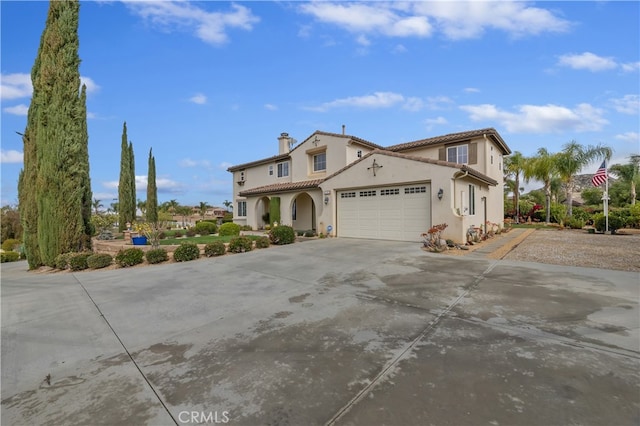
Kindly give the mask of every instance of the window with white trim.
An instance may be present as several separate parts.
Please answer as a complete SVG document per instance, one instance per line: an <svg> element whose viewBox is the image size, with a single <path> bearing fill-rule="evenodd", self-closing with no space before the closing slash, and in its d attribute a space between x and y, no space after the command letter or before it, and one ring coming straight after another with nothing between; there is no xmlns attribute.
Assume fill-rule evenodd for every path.
<svg viewBox="0 0 640 426"><path fill-rule="evenodd" d="M272 176L274 171L273 166L274 165L269 165L268 169L268 173L271 177Z"/></svg>
<svg viewBox="0 0 640 426"><path fill-rule="evenodd" d="M468 145L459 145L457 146L447 147L447 161L459 164L468 164Z"/></svg>
<svg viewBox="0 0 640 426"><path fill-rule="evenodd" d="M324 152L313 155L313 171L315 172L319 172L326 171L326 152Z"/></svg>
<svg viewBox="0 0 640 426"><path fill-rule="evenodd" d="M469 215L475 215L475 185L470 184L469 187L469 193L468 191L469 197L468 203L469 209Z"/></svg>
<svg viewBox="0 0 640 426"><path fill-rule="evenodd" d="M277 177L285 177L289 176L289 163L288 161L286 162L282 162L277 164Z"/></svg>
<svg viewBox="0 0 640 426"><path fill-rule="evenodd" d="M237 216L240 217L246 217L246 201L238 201L237 206Z"/></svg>

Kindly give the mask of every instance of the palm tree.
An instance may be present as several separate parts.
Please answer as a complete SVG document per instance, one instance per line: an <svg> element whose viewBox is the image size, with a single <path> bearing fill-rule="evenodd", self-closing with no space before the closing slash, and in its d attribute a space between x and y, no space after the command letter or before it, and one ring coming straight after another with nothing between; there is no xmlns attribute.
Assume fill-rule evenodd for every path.
<svg viewBox="0 0 640 426"><path fill-rule="evenodd" d="M630 192L631 204L634 205L636 201L636 184L640 177L640 155L632 155L629 164L617 164L613 165L608 169L612 172L623 182L630 184Z"/></svg>
<svg viewBox="0 0 640 426"><path fill-rule="evenodd" d="M206 202L205 201L201 201L199 204L198 209L201 216L202 220L204 220L205 215L207 211L211 206Z"/></svg>
<svg viewBox="0 0 640 426"><path fill-rule="evenodd" d="M167 210L171 213L176 213L178 208L180 206L176 199L172 199L166 203L168 207Z"/></svg>
<svg viewBox="0 0 640 426"><path fill-rule="evenodd" d="M228 211L232 209L233 203L231 201L227 200L225 200L222 204L225 206Z"/></svg>
<svg viewBox="0 0 640 426"><path fill-rule="evenodd" d="M142 200L138 199L137 202L137 207L140 211L143 218L146 216L146 200Z"/></svg>
<svg viewBox="0 0 640 426"><path fill-rule="evenodd" d="M539 148L537 152L537 156L532 158L526 165L524 172L525 181L527 182L531 179L539 180L544 184L546 219L546 223L550 223L550 213L552 189L552 180L557 176L557 172L555 155L548 152L546 148Z"/></svg>
<svg viewBox="0 0 640 426"><path fill-rule="evenodd" d="M101 202L101 200L94 198L92 204L92 206L96 215L99 215L99 209L104 206Z"/></svg>
<svg viewBox="0 0 640 426"><path fill-rule="evenodd" d="M189 206L178 206L175 210L176 214L182 216L182 225L184 228L185 224L185 221L186 217L191 215L193 211L193 208Z"/></svg>
<svg viewBox="0 0 640 426"><path fill-rule="evenodd" d="M567 194L567 211L568 216L572 216L572 194L575 188L575 176L581 171L583 167L595 160L610 159L612 151L611 148L601 145L594 146L590 145L585 147L575 141L571 141L563 146L563 150L557 154L556 161L556 166L559 174L565 186Z"/></svg>
<svg viewBox="0 0 640 426"><path fill-rule="evenodd" d="M513 154L505 158L504 170L507 178L512 178L513 182L513 197L514 207L516 210L516 224L519 220L519 209L518 207L520 195L520 178L524 171L528 160L519 151L515 151Z"/></svg>

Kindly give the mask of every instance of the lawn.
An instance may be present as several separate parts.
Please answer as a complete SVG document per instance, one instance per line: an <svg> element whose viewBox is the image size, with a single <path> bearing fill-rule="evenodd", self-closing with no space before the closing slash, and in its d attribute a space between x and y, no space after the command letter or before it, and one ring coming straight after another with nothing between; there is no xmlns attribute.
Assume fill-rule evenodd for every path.
<svg viewBox="0 0 640 426"><path fill-rule="evenodd" d="M207 244L212 243L216 241L221 241L227 243L236 236L228 236L208 235L206 236L187 237L179 238L168 238L160 240L160 245L178 245L185 242L193 243L198 244ZM258 239L261 236L250 235L246 236L252 240Z"/></svg>

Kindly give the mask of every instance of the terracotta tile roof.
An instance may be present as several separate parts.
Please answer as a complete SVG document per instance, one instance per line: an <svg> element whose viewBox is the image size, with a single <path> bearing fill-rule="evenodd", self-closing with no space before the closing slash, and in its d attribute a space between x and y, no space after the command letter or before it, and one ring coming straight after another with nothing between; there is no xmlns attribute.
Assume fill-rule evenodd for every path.
<svg viewBox="0 0 640 426"><path fill-rule="evenodd" d="M240 196L254 195L270 193L286 192L289 191L307 189L317 188L319 184L323 182L326 179L317 179L313 180L293 182L272 184L254 188L248 189L239 193Z"/></svg>
<svg viewBox="0 0 640 426"><path fill-rule="evenodd" d="M379 154L393 157L406 159L419 162L438 165L447 167L456 168L488 184L494 186L498 184L496 180L466 165L444 161L436 160L419 156L415 156L401 153L384 150L375 150L370 152L358 160L346 166L324 179L327 180L341 173L349 168L375 154Z"/></svg>
<svg viewBox="0 0 640 426"><path fill-rule="evenodd" d="M229 167L226 171L232 172L254 166L282 160L290 159L290 155L288 154L282 154L263 159L258 160Z"/></svg>
<svg viewBox="0 0 640 426"><path fill-rule="evenodd" d="M475 130L448 134L440 136L394 145L385 148L386 150L395 152L409 150L426 146L458 142L485 135L493 139L496 144L502 149L503 154L507 155L511 153L511 151L497 131L493 128L484 128Z"/></svg>
<svg viewBox="0 0 640 426"><path fill-rule="evenodd" d="M338 133L334 133L317 130L300 144L298 146L302 145L305 142L309 140L316 135L323 135L335 137L346 138L350 139L355 142L360 144L366 146L376 149L384 149L383 147L374 143L357 137L352 135L347 135Z"/></svg>

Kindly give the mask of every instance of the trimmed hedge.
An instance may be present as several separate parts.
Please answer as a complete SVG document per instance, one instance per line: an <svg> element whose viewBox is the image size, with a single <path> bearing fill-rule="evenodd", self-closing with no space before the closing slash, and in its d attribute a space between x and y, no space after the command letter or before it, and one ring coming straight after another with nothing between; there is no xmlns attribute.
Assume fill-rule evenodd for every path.
<svg viewBox="0 0 640 426"><path fill-rule="evenodd" d="M88 265L87 261L88 257L92 255L92 253L72 253L69 258L69 267L71 271L78 271L87 269Z"/></svg>
<svg viewBox="0 0 640 426"><path fill-rule="evenodd" d="M290 244L294 242L296 237L295 232L292 227L284 225L280 225L271 229L269 233L269 239L272 244L281 245Z"/></svg>
<svg viewBox="0 0 640 426"><path fill-rule="evenodd" d="M229 223L223 223L220 227L217 233L221 236L238 236L240 233L240 225L237 224L232 222L227 222Z"/></svg>
<svg viewBox="0 0 640 426"><path fill-rule="evenodd" d="M185 242L181 244L178 248L175 249L173 256L175 261L178 262L189 261L194 260L199 258L200 252L199 248L198 248L197 244Z"/></svg>
<svg viewBox="0 0 640 426"><path fill-rule="evenodd" d="M142 263L144 258L144 253L142 249L136 248L130 248L128 249L120 250L115 257L115 261L119 266L123 267L127 267L136 265Z"/></svg>
<svg viewBox="0 0 640 426"><path fill-rule="evenodd" d="M20 258L20 254L16 252L10 251L6 252L4 252L0 253L0 263L10 262L14 262L19 260Z"/></svg>
<svg viewBox="0 0 640 426"><path fill-rule="evenodd" d="M145 256L148 263L153 264L157 264L169 260L167 250L163 248L159 248L157 249L153 249L146 252Z"/></svg>
<svg viewBox="0 0 640 426"><path fill-rule="evenodd" d="M62 270L68 269L69 265L69 259L72 254L73 253L65 253L57 256L54 261L55 268Z"/></svg>
<svg viewBox="0 0 640 426"><path fill-rule="evenodd" d="M204 255L207 257L211 257L223 255L226 253L226 248L225 244L221 241L215 241L215 242L207 244L204 249Z"/></svg>
<svg viewBox="0 0 640 426"><path fill-rule="evenodd" d="M10 238L3 241L1 247L5 252L13 251L20 243L20 240Z"/></svg>
<svg viewBox="0 0 640 426"><path fill-rule="evenodd" d="M111 265L113 261L113 257L111 255L104 253L95 253L97 254L90 255L87 259L87 264L89 268L94 269L98 269L106 267Z"/></svg>
<svg viewBox="0 0 640 426"><path fill-rule="evenodd" d="M256 239L256 248L260 249L264 248L268 248L270 246L270 242L269 237L265 236L263 236Z"/></svg>
<svg viewBox="0 0 640 426"><path fill-rule="evenodd" d="M217 226L215 223L206 221L199 221L195 226L195 230L197 234L203 235L207 235L214 234L218 231Z"/></svg>
<svg viewBox="0 0 640 426"><path fill-rule="evenodd" d="M244 236L240 236L234 238L230 240L229 245L229 252L234 253L241 253L251 251L253 247L253 241L248 237Z"/></svg>

